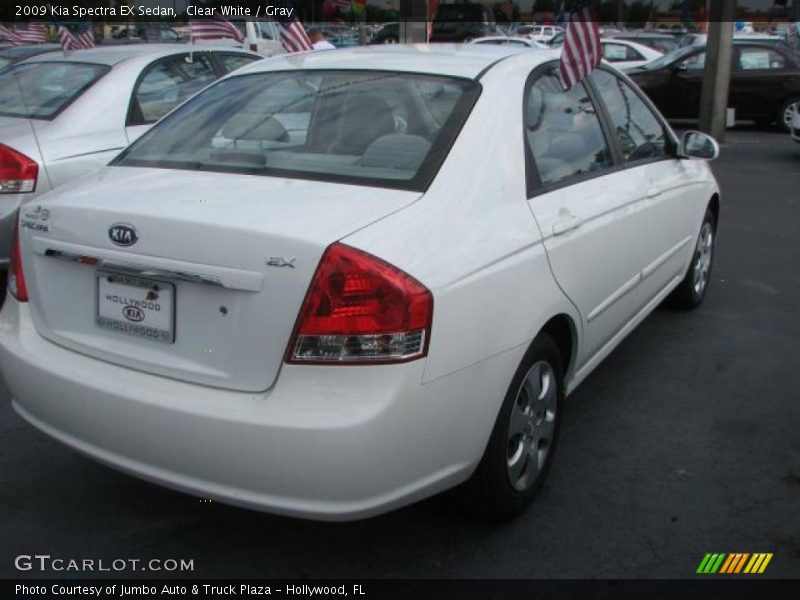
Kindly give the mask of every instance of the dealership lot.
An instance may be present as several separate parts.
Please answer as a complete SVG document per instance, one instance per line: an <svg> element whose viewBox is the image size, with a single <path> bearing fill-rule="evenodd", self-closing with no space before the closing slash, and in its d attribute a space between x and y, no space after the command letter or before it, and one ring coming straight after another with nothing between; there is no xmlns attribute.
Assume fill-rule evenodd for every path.
<svg viewBox="0 0 800 600"><path fill-rule="evenodd" d="M20 554L49 554L66 558L169 558L194 560L193 577L640 577L684 577L692 575L705 552L773 552L767 575L796 577L800 570L800 525L796 516L800 487L800 452L797 354L800 349L800 279L797 261L800 256L800 147L785 134L740 129L731 133L714 168L724 196L715 268L707 302L692 314L656 310L569 399L557 459L538 501L516 521L501 525L475 522L440 497L368 521L346 524L324 524L281 518L206 502L131 479L78 456L28 426L11 410L7 391L0 388L0 509L8 516L0 525L0 575L6 577L35 575L14 570L13 558Z"/></svg>

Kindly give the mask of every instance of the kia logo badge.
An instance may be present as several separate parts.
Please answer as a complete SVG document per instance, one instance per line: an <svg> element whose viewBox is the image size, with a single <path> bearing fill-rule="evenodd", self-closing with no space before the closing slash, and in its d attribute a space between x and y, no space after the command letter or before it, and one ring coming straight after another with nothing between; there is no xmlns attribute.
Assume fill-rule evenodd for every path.
<svg viewBox="0 0 800 600"><path fill-rule="evenodd" d="M130 321L136 322L140 322L144 320L145 316L144 312L140 308L130 305L124 307L122 312L124 317Z"/></svg>
<svg viewBox="0 0 800 600"><path fill-rule="evenodd" d="M135 244L138 240L138 236L136 230L133 226L121 223L118 223L111 226L108 233L110 239L113 244L126 247Z"/></svg>

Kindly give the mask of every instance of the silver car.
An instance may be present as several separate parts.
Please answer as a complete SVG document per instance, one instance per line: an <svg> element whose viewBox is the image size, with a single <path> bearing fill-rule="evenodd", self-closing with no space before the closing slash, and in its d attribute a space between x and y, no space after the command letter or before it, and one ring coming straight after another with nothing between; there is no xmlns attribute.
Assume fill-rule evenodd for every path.
<svg viewBox="0 0 800 600"><path fill-rule="evenodd" d="M101 167L174 107L224 74L262 57L254 53L224 46L142 44L104 47L63 53L50 52L19 62L0 73L0 270L7 267L14 216L21 205L40 194Z"/></svg>

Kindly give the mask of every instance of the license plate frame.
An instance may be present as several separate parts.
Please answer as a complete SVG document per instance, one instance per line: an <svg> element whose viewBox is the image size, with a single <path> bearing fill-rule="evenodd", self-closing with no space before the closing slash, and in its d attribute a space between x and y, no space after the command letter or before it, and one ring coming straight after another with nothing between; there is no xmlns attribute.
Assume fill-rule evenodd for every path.
<svg viewBox="0 0 800 600"><path fill-rule="evenodd" d="M161 279L145 276L114 271L97 270L95 274L95 324L102 329L135 338L171 345L175 342L176 306L176 294L175 283ZM157 294L153 300L143 294L141 299L137 296L119 296L120 292L125 294L127 289L129 294L141 290L149 290ZM117 292L115 301L101 297L102 292L115 287ZM123 312L129 307L130 316L126 316ZM164 290L168 291L167 298L162 298ZM166 329L163 324L163 316L166 316ZM119 306L118 316L113 314ZM146 323L149 314L151 318L150 323ZM133 317L142 315L138 321Z"/></svg>

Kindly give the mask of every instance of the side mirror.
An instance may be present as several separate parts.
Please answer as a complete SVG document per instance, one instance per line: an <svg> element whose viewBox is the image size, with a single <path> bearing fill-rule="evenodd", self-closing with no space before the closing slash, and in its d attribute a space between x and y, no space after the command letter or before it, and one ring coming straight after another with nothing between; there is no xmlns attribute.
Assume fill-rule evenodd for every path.
<svg viewBox="0 0 800 600"><path fill-rule="evenodd" d="M679 158L696 158L710 161L716 159L719 155L719 146L715 139L709 135L705 133L697 131L687 131L682 135L678 151Z"/></svg>

